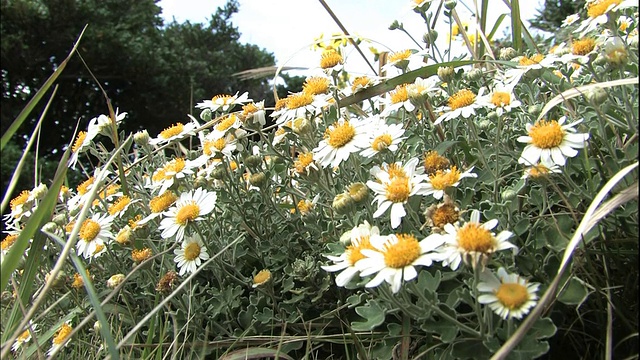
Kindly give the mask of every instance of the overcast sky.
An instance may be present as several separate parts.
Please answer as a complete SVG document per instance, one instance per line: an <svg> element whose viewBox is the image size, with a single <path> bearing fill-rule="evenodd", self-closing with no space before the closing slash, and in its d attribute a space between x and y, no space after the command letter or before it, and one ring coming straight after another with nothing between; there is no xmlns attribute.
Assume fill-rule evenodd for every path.
<svg viewBox="0 0 640 360"><path fill-rule="evenodd" d="M317 66L319 61L319 53L314 53L307 49L321 33L328 37L334 32L341 31L318 0L240 0L239 12L233 15L232 21L242 34L240 40L243 43L255 44L274 54L277 65L312 67ZM404 24L405 29L420 42L426 27L421 17L410 9L408 0L325 0L346 28L349 33L377 41L378 43L365 45L363 50L369 56L368 46L373 45L381 50L399 51L408 48L417 48L410 38L398 30L392 31L387 29L395 19ZM226 0L161 0L158 4L163 10L162 15L166 23L174 19L179 22L188 20L192 22L207 22L218 7L225 4ZM541 6L541 0L520 1L522 18L530 20ZM489 12L489 26L492 26L501 13L507 13L508 9L502 0L492 0ZM448 28L442 15L438 20L440 39L445 39ZM471 14L459 3L457 9L463 21ZM346 63L354 62L359 56L354 51ZM502 24L510 23L508 16ZM473 1L466 0L466 3L473 5ZM359 70L363 63L355 65ZM496 32L501 37L503 30ZM431 7L436 7L438 0Z"/></svg>

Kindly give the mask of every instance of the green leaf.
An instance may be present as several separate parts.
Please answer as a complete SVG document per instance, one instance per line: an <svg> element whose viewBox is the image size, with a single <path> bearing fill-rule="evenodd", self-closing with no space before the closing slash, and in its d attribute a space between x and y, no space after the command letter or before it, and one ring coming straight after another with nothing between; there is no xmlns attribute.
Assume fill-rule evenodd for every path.
<svg viewBox="0 0 640 360"><path fill-rule="evenodd" d="M536 359L545 354L549 351L549 344L545 341L539 341L533 338L534 337L526 336L522 341L508 356L507 359L512 360L525 360Z"/></svg>
<svg viewBox="0 0 640 360"><path fill-rule="evenodd" d="M559 301L567 305L574 305L578 306L582 304L586 299L590 292L585 283L580 279L576 277L572 277L562 291L558 294L558 301Z"/></svg>
<svg viewBox="0 0 640 360"><path fill-rule="evenodd" d="M541 318L535 323L529 331L527 336L531 336L537 339L543 339L552 337L557 332L557 328L553 322L550 318Z"/></svg>
<svg viewBox="0 0 640 360"><path fill-rule="evenodd" d="M468 339L454 343L451 354L454 358L459 359L466 359L470 358L475 359L488 359L491 357L491 353L483 343L482 340L476 339Z"/></svg>
<svg viewBox="0 0 640 360"><path fill-rule="evenodd" d="M355 321L351 324L354 331L372 331L376 327L380 325L384 322L385 318L385 309L381 305L379 301L375 300L370 300L372 301L368 301L366 305L357 307L355 309L356 313L367 321Z"/></svg>

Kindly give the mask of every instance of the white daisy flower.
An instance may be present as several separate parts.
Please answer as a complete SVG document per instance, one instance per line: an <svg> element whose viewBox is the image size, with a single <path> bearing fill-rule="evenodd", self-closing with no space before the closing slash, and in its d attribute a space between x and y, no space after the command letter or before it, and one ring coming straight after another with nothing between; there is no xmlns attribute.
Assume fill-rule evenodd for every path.
<svg viewBox="0 0 640 360"><path fill-rule="evenodd" d="M208 260L209 256L200 235L195 234L191 236L186 236L184 241L183 241L180 249L175 249L174 252L175 256L174 261L176 262L179 269L179 275L181 276L187 273L193 273L200 266L202 262Z"/></svg>
<svg viewBox="0 0 640 360"><path fill-rule="evenodd" d="M320 64L320 68L329 76L337 74L343 69L344 59L340 52L334 49L329 49L324 51L321 55Z"/></svg>
<svg viewBox="0 0 640 360"><path fill-rule="evenodd" d="M52 347L48 350L47 355L49 356L56 352L59 348L68 345L69 336L73 329L71 326L71 321L66 321L68 322L63 323L57 331L54 336L52 340Z"/></svg>
<svg viewBox="0 0 640 360"><path fill-rule="evenodd" d="M149 182L146 187L158 192L163 193L172 186L177 179L182 179L189 175L194 175L194 169L198 168L202 163L197 159L193 161L180 158L174 158L155 171L152 175Z"/></svg>
<svg viewBox="0 0 640 360"><path fill-rule="evenodd" d="M96 118L91 119L89 123L88 130L90 133L93 132L98 133L104 135L108 135L109 131L108 129L111 125L112 121L109 115L102 114ZM116 119L116 127L120 125L123 119L127 116L126 112L119 114L119 109L116 109L114 115Z"/></svg>
<svg viewBox="0 0 640 360"><path fill-rule="evenodd" d="M514 318L520 319L530 311L536 304L538 297L536 293L539 287L539 283L530 283L516 274L509 274L504 268L500 267L497 272L497 277L492 273L486 270L480 274L480 281L476 287L482 294L478 296L478 302L482 304L487 304L494 312L505 320Z"/></svg>
<svg viewBox="0 0 640 360"><path fill-rule="evenodd" d="M438 117L434 123L434 125L440 124L441 122L450 120L461 116L468 119L470 116L475 114L475 109L482 107L482 104L478 103L477 99L483 95L484 89L482 87L477 95L468 89L463 89L452 95L451 95L447 101L447 106L445 106L435 109L435 113L444 112L441 116Z"/></svg>
<svg viewBox="0 0 640 360"><path fill-rule="evenodd" d="M334 167L338 167L341 162L347 160L350 154L367 147L368 129L371 123L371 118L363 119L353 118L349 120L340 119L335 123L327 128L324 135L324 139L320 143L313 151L315 161L324 168L329 166Z"/></svg>
<svg viewBox="0 0 640 360"><path fill-rule="evenodd" d="M425 239L418 241L415 236L408 234L394 234L386 236L375 236L370 238L370 243L374 250L368 249L361 249L361 254L366 257L356 262L356 269L360 271L360 276L363 277L375 274L377 275L364 286L367 287L375 287L379 285L384 281L390 284L393 293L397 293L400 289L403 281L410 281L417 277L416 266L430 266L433 260L431 251L442 245L443 239Z"/></svg>
<svg viewBox="0 0 640 360"><path fill-rule="evenodd" d="M449 224L444 224L444 233L438 234L431 234L426 238L431 241L440 241L444 240L444 245L437 250L438 254L433 257L438 261L442 261L442 266L450 266L451 270L456 270L463 259L467 265L470 261L473 267L480 261L484 265L493 252L511 248L516 249L516 246L507 241L513 234L508 231L502 231L497 236L490 231L497 226L498 220L494 219L482 224L480 222L480 212L477 210L473 210L469 222L465 223L462 227Z"/></svg>
<svg viewBox="0 0 640 360"><path fill-rule="evenodd" d="M33 324L30 320L28 326L27 324L27 329L22 332L16 339L13 344L11 348L12 351L15 352L20 348L26 343L30 341L32 337L32 332L36 332L37 330L37 324Z"/></svg>
<svg viewBox="0 0 640 360"><path fill-rule="evenodd" d="M340 271L335 280L337 286L343 287L351 281L359 272L355 265L360 260L365 257L360 251L364 249L375 250L371 245L370 238L380 236L378 227L372 226L366 221L343 235L349 236L349 243L344 251L340 256L324 255L335 264L320 267L327 272L335 272Z"/></svg>
<svg viewBox="0 0 640 360"><path fill-rule="evenodd" d="M529 165L537 164L540 161L551 164L551 163L563 166L566 162L566 157L575 157L578 153L576 149L585 147L585 143L589 138L589 134L585 133L576 133L575 126L584 120L581 119L567 125L563 125L566 119L566 115L557 120L543 120L539 121L534 124L527 124L526 129L529 135L518 137L517 141L523 143L527 144L518 160L518 163Z"/></svg>
<svg viewBox="0 0 640 360"><path fill-rule="evenodd" d="M401 109L403 109L409 112L413 111L415 109L415 105L412 103L408 93L408 84L397 85L394 90L390 92L386 106L380 115L383 117L386 117L395 112Z"/></svg>
<svg viewBox="0 0 640 360"><path fill-rule="evenodd" d="M89 127L88 131L79 131L71 148L72 152L71 156L68 162L68 167L75 169L76 163L77 165L79 155L87 150L91 144L93 140L98 134L98 127Z"/></svg>
<svg viewBox="0 0 640 360"><path fill-rule="evenodd" d="M400 162L388 166L388 170L384 170L378 167L374 167L369 171L378 181L367 181L366 185L377 194L372 202L378 202L378 208L373 215L373 219L379 217L383 214L390 208L390 218L392 228L397 228L400 224L402 219L406 214L404 207L410 197L414 195L425 195L425 184L423 182L426 176L422 174L423 168L416 168L419 160L416 158L412 158L402 167Z"/></svg>
<svg viewBox="0 0 640 360"><path fill-rule="evenodd" d="M157 138L152 139L148 140L151 145L156 145L170 142L174 140L181 139L189 135L194 135L196 129L199 125L198 124L193 117L191 117L192 121L188 122L187 124L183 124L179 122L167 128L160 133Z"/></svg>
<svg viewBox="0 0 640 360"><path fill-rule="evenodd" d="M359 76L354 78L352 82L351 89L352 94L357 92L371 87L377 85L380 81L379 79L366 76Z"/></svg>
<svg viewBox="0 0 640 360"><path fill-rule="evenodd" d="M299 118L306 118L307 115L316 116L321 112L322 108L328 106L330 95L326 94L314 95L304 92L300 92L298 93L291 93L284 99L282 99L284 104L281 108L273 112L270 116L275 119L276 124L280 125L283 124L289 120L293 120Z"/></svg>
<svg viewBox="0 0 640 360"><path fill-rule="evenodd" d="M234 132L235 135L238 136L234 131L240 128L242 124L241 120L237 115L233 114L229 114L222 119L215 125L210 133L205 137L211 140L215 140L219 139L223 137L228 133Z"/></svg>
<svg viewBox="0 0 640 360"><path fill-rule="evenodd" d="M519 82L523 75L532 70L554 67L555 69L555 64L558 60L557 56L553 54L550 54L546 56L542 54L536 54L530 57L526 56L520 56L513 59L510 61L519 63L516 67L508 70L503 74L501 76L501 81L514 87Z"/></svg>
<svg viewBox="0 0 640 360"><path fill-rule="evenodd" d="M167 210L170 206L178 200L178 197L171 191L166 191L151 199L148 204L151 211L149 215L137 222L139 225L143 225L155 218L161 216L163 212Z"/></svg>
<svg viewBox="0 0 640 360"><path fill-rule="evenodd" d="M553 173L562 173L561 169L558 165L551 163L547 163L542 162L526 168L522 177L520 178L525 179L531 178L534 179L543 178L548 176Z"/></svg>
<svg viewBox="0 0 640 360"><path fill-rule="evenodd" d="M369 134L369 146L360 152L360 155L366 157L370 158L383 151L387 150L394 152L398 150L398 145L407 137L402 137L405 131L402 124L388 124L382 119L376 116L372 118L371 128L373 129Z"/></svg>
<svg viewBox="0 0 640 360"><path fill-rule="evenodd" d="M203 216L212 212L216 205L217 195L215 192L210 192L199 188L193 191L189 191L181 194L180 198L176 201L175 206L162 214L166 216L161 222L159 228L162 231L161 236L166 239L176 236L176 241L181 241L184 237L185 228L191 222L204 220Z"/></svg>
<svg viewBox="0 0 640 360"><path fill-rule="evenodd" d="M580 15L576 13L568 16L564 19L561 25L561 27L566 27L571 25L578 21L580 19Z"/></svg>
<svg viewBox="0 0 640 360"><path fill-rule="evenodd" d="M94 214L91 219L85 219L81 226L78 236L76 247L77 253L87 259L88 259L100 254L105 247L105 243L108 243L114 236L111 231L113 217L107 214L102 215L98 214Z"/></svg>
<svg viewBox="0 0 640 360"><path fill-rule="evenodd" d="M453 166L445 170L438 170L433 174L427 175L427 183L425 184L424 195L433 195L433 197L439 200L443 197L447 188L452 187L457 187L463 178L477 177L477 174L473 173L472 174L473 166L466 171L461 173L456 166Z"/></svg>
<svg viewBox="0 0 640 360"><path fill-rule="evenodd" d="M265 115L264 100L257 103L250 103L242 106L242 112L240 116L243 120L243 123L251 125L257 125L264 126L266 123Z"/></svg>
<svg viewBox="0 0 640 360"><path fill-rule="evenodd" d="M122 217L122 216L132 204L142 201L140 199L136 199L132 200L128 195L122 195L108 207L107 211L111 216L116 217Z"/></svg>
<svg viewBox="0 0 640 360"><path fill-rule="evenodd" d="M34 210L35 204L32 198L32 192L29 190L23 190L20 194L11 200L9 204L11 209L10 213L3 216L3 220L9 222L13 224L17 223L22 220L23 217L29 217L32 213L33 208Z"/></svg>
<svg viewBox="0 0 640 360"><path fill-rule="evenodd" d="M215 96L210 100L205 100L202 102L197 104L195 108L204 109L209 109L213 112L220 110L226 112L233 108L235 105L242 104L253 100L248 98L248 92L243 93L242 95L238 96L239 92L237 91L235 95L221 94Z"/></svg>
<svg viewBox="0 0 640 360"><path fill-rule="evenodd" d="M437 76L431 76L431 77L424 79L420 77L416 78L414 82L408 85L407 88L408 97L412 99L422 99L428 96L435 94L445 94L443 90L439 87L440 81Z"/></svg>
<svg viewBox="0 0 640 360"><path fill-rule="evenodd" d="M580 33L580 36L584 36L588 32L595 30L600 26L604 24L608 21L608 14L611 12L615 12L621 9L632 7L638 7L638 4L636 0L594 0L596 1L591 1L586 4L588 18L582 21L579 27L574 30L574 33Z"/></svg>
<svg viewBox="0 0 640 360"><path fill-rule="evenodd" d="M505 85L497 82L492 92L491 92L486 95L478 97L477 102L481 105L494 110L498 116L502 116L504 113L509 112L514 108L520 107L521 103L515 96L513 92L513 85Z"/></svg>

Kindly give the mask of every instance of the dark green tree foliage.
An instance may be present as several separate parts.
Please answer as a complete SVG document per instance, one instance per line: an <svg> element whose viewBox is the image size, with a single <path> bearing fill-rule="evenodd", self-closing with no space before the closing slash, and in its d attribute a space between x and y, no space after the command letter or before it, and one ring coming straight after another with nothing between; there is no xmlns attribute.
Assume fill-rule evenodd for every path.
<svg viewBox="0 0 640 360"><path fill-rule="evenodd" d="M114 107L129 113L123 129L129 133L144 128L153 136L173 123L188 120L187 115L192 112L195 104L214 95L248 91L251 97L261 100L271 90L266 79L240 80L232 75L240 71L274 64L273 55L258 46L239 43L240 32L230 21L232 15L238 11L238 1L232 0L212 14L208 24L179 23L175 22L164 25L160 16L161 10L154 0L123 1L117 0L1 0L1 60L3 90L1 112L3 133L24 106L34 91L40 87L69 52L85 24L89 25L79 46L79 53L105 90ZM79 57L73 57L58 82L60 87L44 123L40 149L45 155L59 151L70 141L76 122L80 120L80 129L85 128L91 118L108 112L105 100L98 87ZM20 130L21 137L30 134L40 111L35 111L30 122L23 124Z"/></svg>
<svg viewBox="0 0 640 360"><path fill-rule="evenodd" d="M586 14L584 0L545 0L543 9L538 9L538 13L530 22L531 26L538 29L549 32L554 33L559 30L563 22L567 16L577 13L580 13L582 19Z"/></svg>

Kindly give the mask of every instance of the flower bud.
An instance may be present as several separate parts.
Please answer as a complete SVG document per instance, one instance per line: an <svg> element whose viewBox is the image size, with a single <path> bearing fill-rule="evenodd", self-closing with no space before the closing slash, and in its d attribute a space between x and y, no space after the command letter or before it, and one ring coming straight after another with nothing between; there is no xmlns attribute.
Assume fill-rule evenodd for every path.
<svg viewBox="0 0 640 360"><path fill-rule="evenodd" d="M427 47L430 47L436 40L438 36L438 32L434 30L432 30L429 32L424 34L422 38L423 42L425 43Z"/></svg>
<svg viewBox="0 0 640 360"><path fill-rule="evenodd" d="M475 68L474 68L465 73L465 77L470 81L476 81L480 79L481 79L483 72L482 70Z"/></svg>
<svg viewBox="0 0 640 360"><path fill-rule="evenodd" d="M401 29L402 27L402 25L396 20L394 20L391 25L390 25L388 29L391 30Z"/></svg>
<svg viewBox="0 0 640 360"><path fill-rule="evenodd" d="M605 102L608 98L606 90L600 87L595 87L586 93L585 96L588 100L592 102L596 105L599 105Z"/></svg>
<svg viewBox="0 0 640 360"><path fill-rule="evenodd" d="M145 146L149 144L150 137L147 131L148 130L143 130L136 132L133 137L135 144L139 146Z"/></svg>
<svg viewBox="0 0 640 360"><path fill-rule="evenodd" d="M449 10L453 10L456 6L457 5L457 1L455 0L446 0L444 4L445 9Z"/></svg>
<svg viewBox="0 0 640 360"><path fill-rule="evenodd" d="M437 70L437 74L441 81L446 82L450 81L453 78L454 74L454 70L453 68L448 66L443 66L445 67L439 67Z"/></svg>
<svg viewBox="0 0 640 360"><path fill-rule="evenodd" d="M479 128L484 130L488 129L492 127L494 123L492 120L488 119L483 119L477 123Z"/></svg>
<svg viewBox="0 0 640 360"><path fill-rule="evenodd" d="M52 221L58 225L63 226L67 225L68 223L67 218L66 220L66 215L62 213L55 215L52 220Z"/></svg>
<svg viewBox="0 0 640 360"><path fill-rule="evenodd" d="M93 325L93 329L95 333L99 333L100 332L101 326L100 321L95 321Z"/></svg>
<svg viewBox="0 0 640 360"><path fill-rule="evenodd" d="M244 163L247 167L254 168L259 167L262 162L262 156L258 155L249 155L244 158Z"/></svg>
<svg viewBox="0 0 640 360"><path fill-rule="evenodd" d="M249 183L254 186L258 187L262 187L265 183L267 179L267 178L264 172L259 172L257 173L251 174L249 178Z"/></svg>
<svg viewBox="0 0 640 360"><path fill-rule="evenodd" d="M367 200L369 194L369 190L365 184L360 182L358 182L351 184L348 188L348 193L355 202L356 203L361 203Z"/></svg>
<svg viewBox="0 0 640 360"><path fill-rule="evenodd" d="M542 109L542 105L538 104L534 105L532 105L527 108L527 112L531 115L536 116L540 113Z"/></svg>
<svg viewBox="0 0 640 360"><path fill-rule="evenodd" d="M211 171L211 176L213 179L220 180L224 179L226 176L226 172L223 166L218 166Z"/></svg>
<svg viewBox="0 0 640 360"><path fill-rule="evenodd" d="M342 193L337 195L334 199L332 203L332 208L339 214L348 214L353 208L354 203L354 199L350 195L346 193Z"/></svg>
<svg viewBox="0 0 640 360"><path fill-rule="evenodd" d="M516 191L515 191L512 189L505 189L507 190L503 190L501 194L501 197L503 201L509 201L514 199L517 195Z"/></svg>
<svg viewBox="0 0 640 360"><path fill-rule="evenodd" d="M294 133L298 135L301 135L309 133L314 130L310 122L305 118L298 118L293 121L293 122L291 127Z"/></svg>
<svg viewBox="0 0 640 360"><path fill-rule="evenodd" d="M207 108L200 113L200 117L203 121L207 122L211 120L212 118L212 113L211 109Z"/></svg>
<svg viewBox="0 0 640 360"><path fill-rule="evenodd" d="M58 224L57 224L54 222L47 222L42 228L43 231L50 233L55 233L56 229L58 228Z"/></svg>
<svg viewBox="0 0 640 360"><path fill-rule="evenodd" d="M502 60L507 61L511 60L517 56L517 53L515 49L511 47L508 47L500 49L499 55L499 59Z"/></svg>
<svg viewBox="0 0 640 360"><path fill-rule="evenodd" d="M111 276L107 281L107 287L112 288L112 289L118 286L124 281L125 277L125 275L120 273L121 274L116 274Z"/></svg>

